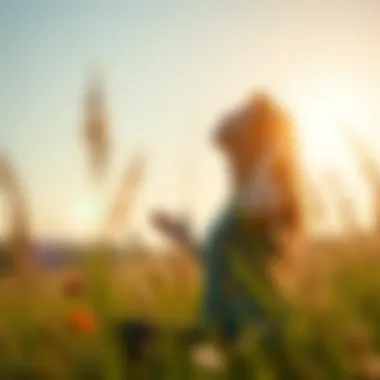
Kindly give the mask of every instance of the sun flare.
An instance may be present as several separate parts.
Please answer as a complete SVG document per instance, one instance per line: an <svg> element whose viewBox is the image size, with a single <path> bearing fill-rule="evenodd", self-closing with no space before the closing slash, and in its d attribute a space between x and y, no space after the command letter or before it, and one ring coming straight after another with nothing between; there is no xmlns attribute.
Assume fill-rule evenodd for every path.
<svg viewBox="0 0 380 380"><path fill-rule="evenodd" d="M296 116L302 156L307 170L313 176L326 179L326 173L333 172L337 174L350 195L358 202L360 218L366 226L369 222L370 214L368 207L369 193L359 168L356 164L354 156L346 139L347 128L353 129L362 140L369 140L367 127L371 126L370 116L371 112L369 98L365 96L365 92L357 89L340 86L333 87L330 82L330 86L323 86L323 91L316 91L314 87L310 92L310 96L305 95L303 99L297 102ZM333 210L335 202L327 199L328 189L325 194L327 203ZM323 191L324 182L320 190Z"/></svg>
<svg viewBox="0 0 380 380"><path fill-rule="evenodd" d="M353 128L362 136L367 122L366 118L369 113L368 106L365 97L358 92L350 91L344 88L334 90L330 86L326 86L324 91L314 91L311 97L306 96L299 104L296 111L300 140L304 158L307 164L314 168L339 170L341 172L351 171L352 165L352 156L345 139L344 128L348 127Z"/></svg>
<svg viewBox="0 0 380 380"><path fill-rule="evenodd" d="M101 220L101 201L99 197L94 195L88 195L81 198L75 202L73 207L71 211L70 222L71 220L71 228L73 233L76 237L81 239L89 238L96 232L96 228L98 227Z"/></svg>

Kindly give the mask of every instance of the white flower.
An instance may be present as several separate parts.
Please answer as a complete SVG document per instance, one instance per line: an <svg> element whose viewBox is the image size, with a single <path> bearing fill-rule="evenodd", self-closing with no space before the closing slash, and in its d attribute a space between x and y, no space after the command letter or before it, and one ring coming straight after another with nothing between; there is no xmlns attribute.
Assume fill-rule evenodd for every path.
<svg viewBox="0 0 380 380"><path fill-rule="evenodd" d="M194 362L201 367L212 370L223 370L225 367L225 359L222 353L218 348L213 345L209 344L205 344L195 348L191 355Z"/></svg>

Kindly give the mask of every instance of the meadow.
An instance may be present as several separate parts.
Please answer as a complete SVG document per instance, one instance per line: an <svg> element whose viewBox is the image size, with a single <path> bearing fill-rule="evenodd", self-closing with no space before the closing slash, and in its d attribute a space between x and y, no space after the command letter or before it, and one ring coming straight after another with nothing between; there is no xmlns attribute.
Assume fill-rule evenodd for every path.
<svg viewBox="0 0 380 380"><path fill-rule="evenodd" d="M208 358L194 358L192 347L184 341L181 331L197 323L197 308L201 289L200 274L197 265L175 250L162 258L137 257L126 259L112 259L97 247L90 258L80 266L33 274L31 266L24 273L21 265L19 271L1 279L1 331L0 340L1 358L0 371L2 379L164 379L220 379L241 377L232 362L234 355L224 357L224 364L215 366ZM341 251L324 251L323 255L335 255L322 262L330 268L330 272L320 266L324 279L316 278L317 264L313 265L313 276L308 276L302 287L302 291L286 311L274 312L273 318L276 322L276 334L272 343L265 346L254 331L247 330L241 354L247 366L250 379L379 379L380 357L377 353L380 347L380 331L379 327L380 309L378 298L380 294L378 242L367 245L362 242L356 248L354 243L347 242ZM116 328L118 321L142 321L158 326L157 338L145 347L142 361L129 361L122 344L122 339ZM214 339L210 333L209 342Z"/></svg>
<svg viewBox="0 0 380 380"><path fill-rule="evenodd" d="M198 306L202 288L202 274L196 262L178 247L171 245L158 255L147 246L136 244L131 248L132 254L127 257L111 256L104 241L106 234L125 221L136 196L143 174L144 163L139 159L128 166L122 178L120 188L114 199L94 241L79 264L62 266L49 270L41 267L32 254L33 239L22 181L10 161L4 158L1 163L1 186L10 206L10 225L7 243L10 254L11 269L0 277L0 379L94 379L109 380L132 379L232 379L243 377L242 368L245 368L246 378L259 380L292 379L380 379L380 262L379 258L380 238L375 231L366 233L350 230L347 235L325 240L307 238L294 271L285 273L285 283L296 280L292 290L284 293L288 298L286 310L272 306L277 304L268 295L258 294L270 310L274 327L264 340L259 330L248 328L239 347L224 350L219 361L204 355L194 355L193 348L183 337L183 331L198 324ZM86 127L86 141L94 186L98 186L106 169L109 149L108 136L97 97L93 95ZM146 344L141 361L130 360L117 327L120 321L143 321L157 326L155 339ZM375 194L380 195L377 165L357 146L356 152ZM212 331L205 331L204 340L220 344ZM255 285L248 280L252 291L257 292ZM348 212L346 203L341 212Z"/></svg>

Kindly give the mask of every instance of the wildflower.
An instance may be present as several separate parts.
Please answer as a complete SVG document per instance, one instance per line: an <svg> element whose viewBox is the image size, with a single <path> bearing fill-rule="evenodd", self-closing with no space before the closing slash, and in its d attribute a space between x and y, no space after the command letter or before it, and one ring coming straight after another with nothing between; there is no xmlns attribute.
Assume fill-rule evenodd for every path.
<svg viewBox="0 0 380 380"><path fill-rule="evenodd" d="M68 297L77 297L82 295L84 291L84 282L81 276L77 275L73 275L68 278L64 284L63 289L64 295Z"/></svg>
<svg viewBox="0 0 380 380"><path fill-rule="evenodd" d="M97 332L98 326L96 319L93 313L89 310L83 307L75 307L70 310L68 314L68 322L70 327L77 333L83 335L91 335Z"/></svg>
<svg viewBox="0 0 380 380"><path fill-rule="evenodd" d="M212 370L223 370L225 367L225 359L221 352L218 348L214 346L209 344L205 344L198 347L193 351L192 355L192 359L195 363L201 367Z"/></svg>

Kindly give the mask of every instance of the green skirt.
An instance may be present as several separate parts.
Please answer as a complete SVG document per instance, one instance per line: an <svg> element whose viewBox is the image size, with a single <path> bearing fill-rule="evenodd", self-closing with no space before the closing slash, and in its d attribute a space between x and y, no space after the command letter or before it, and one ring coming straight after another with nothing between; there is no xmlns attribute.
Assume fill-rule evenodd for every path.
<svg viewBox="0 0 380 380"><path fill-rule="evenodd" d="M247 225L246 220L233 209L229 209L219 217L208 235L203 249L204 279L203 319L206 324L218 328L226 338L233 339L238 336L242 328L251 322L261 324L266 323L270 312L269 308L276 296L267 275L267 267L270 256L276 248L275 242L270 230L264 225L251 227ZM269 297L273 300L264 299Z"/></svg>

